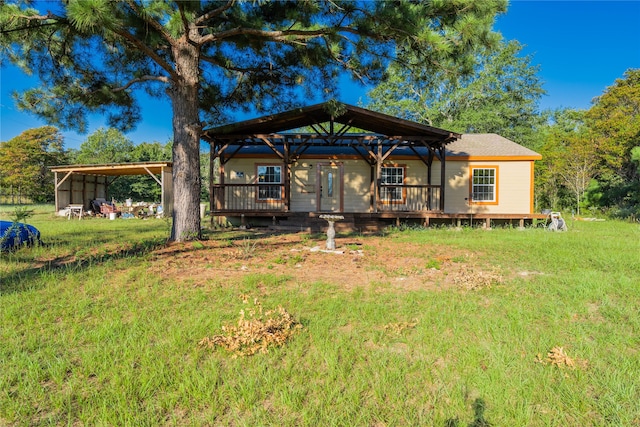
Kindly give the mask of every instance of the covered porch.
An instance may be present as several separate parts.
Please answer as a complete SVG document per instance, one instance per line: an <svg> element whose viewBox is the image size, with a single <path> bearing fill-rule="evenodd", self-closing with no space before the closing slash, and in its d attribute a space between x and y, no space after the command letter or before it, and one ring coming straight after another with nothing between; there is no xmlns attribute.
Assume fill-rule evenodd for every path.
<svg viewBox="0 0 640 427"><path fill-rule="evenodd" d="M381 217L398 214L420 217L444 212L446 163L445 146L461 135L348 105L336 113L331 113L328 104L320 104L283 113L206 130L202 137L211 144L210 212L213 216L254 217L287 217L302 212L312 214L325 212L363 214L370 217ZM266 166L257 166L256 176L241 182L245 172L229 167L251 158L256 162L264 160ZM407 168L391 167L391 159L399 156L414 162L411 173L420 175L410 181L406 180ZM274 175L274 170L277 175L275 179L263 179L265 173ZM357 194L358 203L353 202L353 194Z"/></svg>

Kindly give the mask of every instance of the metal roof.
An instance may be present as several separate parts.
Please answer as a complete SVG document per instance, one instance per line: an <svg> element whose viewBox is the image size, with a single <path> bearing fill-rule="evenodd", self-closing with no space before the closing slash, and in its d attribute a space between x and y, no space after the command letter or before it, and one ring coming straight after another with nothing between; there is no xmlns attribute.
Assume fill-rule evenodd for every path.
<svg viewBox="0 0 640 427"><path fill-rule="evenodd" d="M75 173L89 175L114 176L131 175L146 175L149 173L156 174L160 174L163 169L172 168L172 162L134 162L130 163L97 164L91 165L64 165L51 167L52 172L60 172Z"/></svg>
<svg viewBox="0 0 640 427"><path fill-rule="evenodd" d="M543 157L536 152L514 142L497 134L462 134L461 138L446 145L446 155L449 160L464 160L468 158L472 158L477 160L495 158L511 158L519 160L538 160ZM303 156L327 156L334 155L343 156L356 155L360 147L340 144L331 145L323 144L314 144L314 139L309 142L310 147L304 151ZM275 154L271 148L263 144L250 144L232 144L231 152L238 148L236 155L248 155L271 156ZM418 153L425 156L429 153L425 147L417 147L399 146L393 152L393 156L401 156L414 157ZM274 147L283 152L282 144L275 143Z"/></svg>
<svg viewBox="0 0 640 427"><path fill-rule="evenodd" d="M455 140L460 135L450 131L425 125L343 103L342 114L334 116L330 113L329 103L322 103L281 113L203 130L203 139L210 141L220 138L224 138L271 134L284 132L305 127L329 123L329 129L325 129L329 135L338 134L342 131L333 127L334 123L351 128L356 128L384 136L390 139L405 140L427 139L448 142Z"/></svg>

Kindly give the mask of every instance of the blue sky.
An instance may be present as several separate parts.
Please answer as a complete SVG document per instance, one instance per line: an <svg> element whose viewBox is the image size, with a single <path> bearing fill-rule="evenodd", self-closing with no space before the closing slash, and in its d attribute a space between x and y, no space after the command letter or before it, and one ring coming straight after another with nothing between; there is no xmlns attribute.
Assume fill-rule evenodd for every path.
<svg viewBox="0 0 640 427"><path fill-rule="evenodd" d="M532 63L540 65L539 75L547 92L540 102L540 109L571 108L588 109L593 98L598 96L629 68L640 68L640 0L618 1L551 1L512 1L506 14L497 18L496 29L508 40L517 40L525 46L523 53L533 55ZM37 80L27 78L13 67L3 67L0 71L0 141L5 141L32 127L42 126L46 123L33 116L17 111L10 94L15 90L20 90L39 84ZM171 139L171 110L168 101L144 98L142 104L143 120L134 131L127 134L134 142L151 141L165 142ZM88 135L104 124L100 117L92 117L87 134L81 135L74 132L64 132L66 148L78 148ZM367 89L354 84L343 85L341 101L355 105L366 97Z"/></svg>

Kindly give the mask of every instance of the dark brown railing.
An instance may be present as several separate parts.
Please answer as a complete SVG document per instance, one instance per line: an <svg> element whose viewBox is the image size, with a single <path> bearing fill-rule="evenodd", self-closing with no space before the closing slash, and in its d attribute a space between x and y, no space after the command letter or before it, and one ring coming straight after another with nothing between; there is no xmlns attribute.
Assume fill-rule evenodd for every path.
<svg viewBox="0 0 640 427"><path fill-rule="evenodd" d="M213 209L218 212L231 211L235 212L252 211L285 211L285 189L283 184L229 184L221 185L213 185ZM387 212L414 212L437 211L441 210L440 202L441 186L431 185L405 185L401 186L387 185L379 185L378 190L378 211Z"/></svg>
<svg viewBox="0 0 640 427"><path fill-rule="evenodd" d="M378 211L411 212L436 211L441 210L440 203L440 186L432 185L406 185L398 186L381 184L378 188L378 198Z"/></svg>
<svg viewBox="0 0 640 427"><path fill-rule="evenodd" d="M216 211L258 211L262 210L275 211L285 211L284 189L284 185L280 184L226 184L224 185L214 185L213 190L214 205L213 206Z"/></svg>

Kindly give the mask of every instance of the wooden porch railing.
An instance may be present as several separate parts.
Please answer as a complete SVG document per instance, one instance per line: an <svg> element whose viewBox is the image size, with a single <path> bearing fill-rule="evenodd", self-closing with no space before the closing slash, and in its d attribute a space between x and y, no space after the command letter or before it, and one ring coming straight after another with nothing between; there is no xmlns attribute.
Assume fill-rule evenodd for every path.
<svg viewBox="0 0 640 427"><path fill-rule="evenodd" d="M215 211L285 211L284 184L225 184L225 185L213 185L213 196L214 202L213 206Z"/></svg>
<svg viewBox="0 0 640 427"><path fill-rule="evenodd" d="M381 184L378 188L378 210L386 212L411 212L438 211L442 210L440 203L440 186L432 185L401 185L403 186Z"/></svg>
<svg viewBox="0 0 640 427"><path fill-rule="evenodd" d="M213 212L231 211L233 212L272 211L286 212L285 193L285 188L283 184L219 184L213 186ZM377 207L379 212L414 212L437 211L443 210L440 204L440 197L441 191L440 186L432 185L408 185L398 186L381 184L378 188L378 200Z"/></svg>

